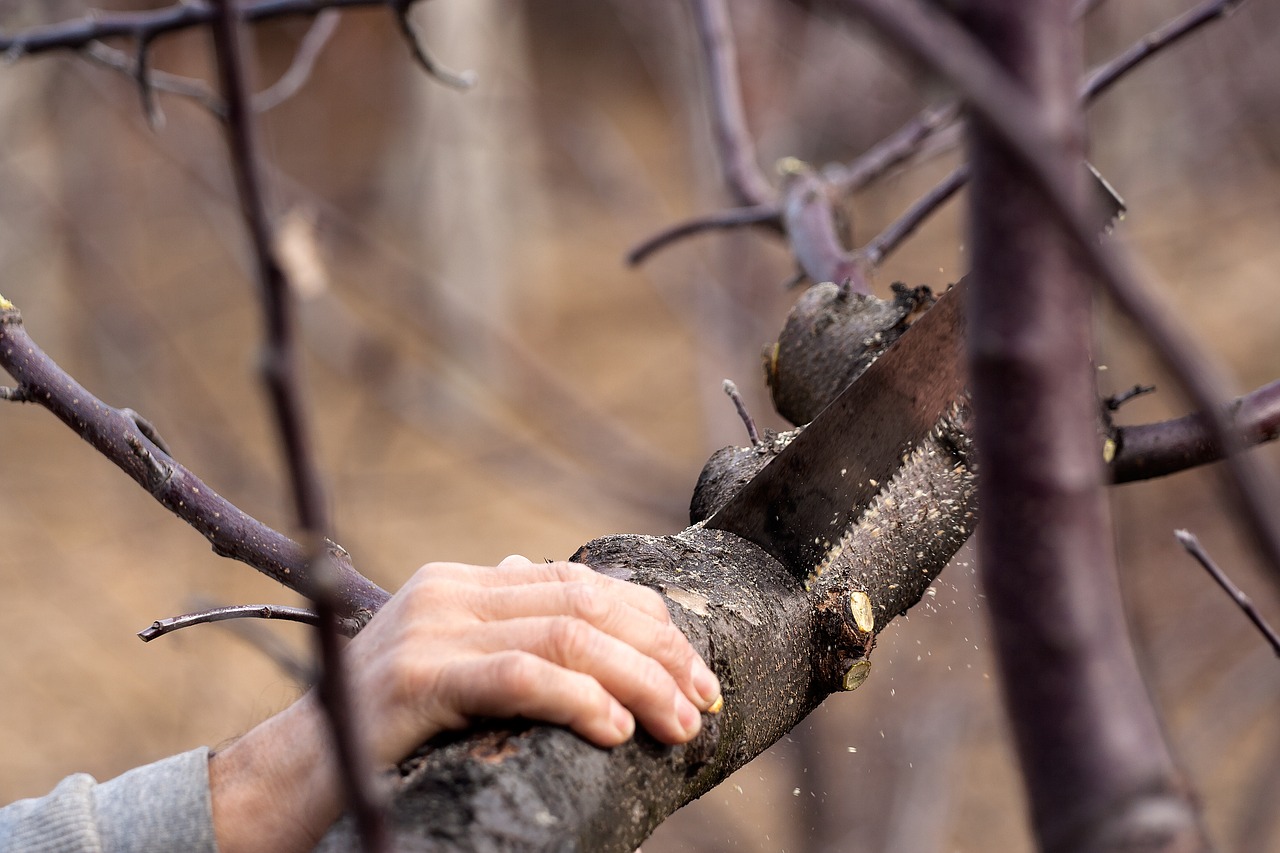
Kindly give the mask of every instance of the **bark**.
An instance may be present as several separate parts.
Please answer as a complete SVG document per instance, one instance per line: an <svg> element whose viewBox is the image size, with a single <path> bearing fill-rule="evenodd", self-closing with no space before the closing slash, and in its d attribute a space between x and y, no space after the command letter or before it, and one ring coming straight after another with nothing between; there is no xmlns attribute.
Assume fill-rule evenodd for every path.
<svg viewBox="0 0 1280 853"><path fill-rule="evenodd" d="M853 528L841 557L822 573L799 579L752 543L698 525L786 444L791 434L771 435L757 448L725 448L707 464L694 495L694 526L674 536L609 536L586 544L574 557L603 571L662 591L674 618L723 681L725 705L721 714L704 716L704 731L689 745L666 748L643 735L613 750L597 749L562 729L540 725L504 726L435 742L401 767L390 818L398 850L557 850L632 851L672 812L704 793L783 736L832 692L855 688L869 673L875 638L892 619L912 606L968 537L976 520L975 481L964 424L946 420L905 462ZM809 368L788 373L798 389L806 384L830 387L829 371L846 367L841 362L809 360ZM829 347L851 324L827 324L816 332L799 318L787 328ZM348 850L355 844L352 823L344 818L321 843L320 851ZM861 303L894 328L903 318L879 300ZM824 402L816 392L809 397L818 408Z"/></svg>

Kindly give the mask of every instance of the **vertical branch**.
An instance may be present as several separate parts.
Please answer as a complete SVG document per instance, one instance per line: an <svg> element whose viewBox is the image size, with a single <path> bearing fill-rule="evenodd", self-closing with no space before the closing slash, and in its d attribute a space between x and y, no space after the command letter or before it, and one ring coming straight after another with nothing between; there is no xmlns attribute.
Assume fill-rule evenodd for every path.
<svg viewBox="0 0 1280 853"><path fill-rule="evenodd" d="M308 554L308 564L316 580L315 604L319 623L318 642L322 668L317 689L330 723L343 786L366 850L375 853L390 849L382 809L374 797L372 763L356 725L352 700L345 681L339 647L334 572L324 542L330 526L322 483L314 460L310 427L302 392L301 369L287 278L275 254L275 243L265 201L256 148L254 119L234 0L217 0L212 28L219 83L226 103L225 126L241 212L250 236L255 274L264 311L265 339L261 361L261 371L272 405L289 475L293 499Z"/></svg>
<svg viewBox="0 0 1280 853"><path fill-rule="evenodd" d="M1048 212L1043 197L1004 141L978 116L970 125L972 285L968 329L984 520L978 538L983 584L988 597L1003 691L1030 800L1035 834L1042 851L1193 850L1204 846L1197 815L1181 782L1130 646L1120 600L1098 435L1091 338L1092 288L1070 239ZM1080 59L1078 35L1071 23L1074 0L968 0L964 5L972 29L996 60L1036 97L1031 103L1054 134L1057 176L1082 205L1083 124L1076 92Z"/></svg>
<svg viewBox="0 0 1280 853"><path fill-rule="evenodd" d="M741 206L753 206L769 202L776 194L759 168L754 142L747 126L737 65L736 53L725 0L692 0L694 20L706 74L711 106L711 117L717 150L727 185L737 204Z"/></svg>

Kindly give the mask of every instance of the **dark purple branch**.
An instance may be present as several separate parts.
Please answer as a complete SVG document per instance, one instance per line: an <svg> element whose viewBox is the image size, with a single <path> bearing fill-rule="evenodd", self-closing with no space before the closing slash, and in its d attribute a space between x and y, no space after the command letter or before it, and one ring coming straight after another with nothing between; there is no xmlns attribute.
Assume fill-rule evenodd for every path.
<svg viewBox="0 0 1280 853"><path fill-rule="evenodd" d="M317 582L315 596L321 669L317 687L329 724L342 784L364 848L369 853L384 853L390 849L383 805L374 792L372 760L358 726L340 652L336 592L327 581L334 577L334 567L320 544L331 526L320 476L315 461L301 378L301 368L289 283L277 257L257 156L253 109L234 0L217 0L211 29L220 88L226 107L226 133L242 216L251 240L256 280L264 310L265 340L260 370L270 397L288 469L298 519L309 544L308 565Z"/></svg>
<svg viewBox="0 0 1280 853"><path fill-rule="evenodd" d="M747 431L749 439L754 447L759 447L763 442L754 420L748 410L745 402L737 386L732 380L726 379L723 384L723 389L734 405L736 411L743 423Z"/></svg>
<svg viewBox="0 0 1280 853"><path fill-rule="evenodd" d="M1127 403L1141 396L1155 392L1157 388L1153 385L1146 385L1136 384L1123 391L1111 395L1103 401L1105 409L1109 412L1116 412Z"/></svg>
<svg viewBox="0 0 1280 853"><path fill-rule="evenodd" d="M783 181L783 220L796 260L812 281L841 283L848 281L852 290L864 294L870 293L870 286L865 273L864 260L846 248L836 226L838 219L831 187L815 172L798 164L791 168Z"/></svg>
<svg viewBox="0 0 1280 853"><path fill-rule="evenodd" d="M159 446L139 424L137 416L129 410L110 407L79 384L38 347L25 330L19 310L0 297L0 364L19 384L0 397L39 404L51 412L177 516L205 537L218 555L242 561L302 595L313 597L317 591L302 545L253 518L221 496ZM343 632L353 636L390 596L355 570L345 549L326 541L336 573L337 597L342 603Z"/></svg>
<svg viewBox="0 0 1280 853"><path fill-rule="evenodd" d="M1089 74L1081 88L1081 97L1088 101L1095 99L1131 70L1155 54L1179 41L1205 24L1224 17L1245 0L1208 0L1146 35L1123 52Z"/></svg>
<svg viewBox="0 0 1280 853"><path fill-rule="evenodd" d="M737 208L690 218L667 227L633 247L626 256L627 264L633 266L640 264L651 255L673 243L686 237L712 230L726 230L752 226L762 226L781 231L782 227L780 206L774 202L754 206Z"/></svg>
<svg viewBox="0 0 1280 853"><path fill-rule="evenodd" d="M1060 144L1036 104L1019 85L1010 80L955 23L935 9L925 9L917 2L890 3L886 0L833 0L832 7L868 22L917 61L959 87L973 112L997 134L1021 166L1023 177L1040 191L1052 214L1080 248L1087 265L1124 313L1138 325L1197 407L1208 413L1214 439L1228 450L1229 469L1237 488L1232 493L1275 581L1280 585L1280 532L1272 516L1276 492L1269 473L1234 452L1242 445L1221 410L1223 392L1233 384L1192 336L1152 282L1155 278L1119 241L1097 239L1097 213L1082 200L1077 200L1072 186L1077 174L1060 174L1056 169Z"/></svg>
<svg viewBox="0 0 1280 853"><path fill-rule="evenodd" d="M1219 585L1233 600L1263 635L1278 657L1280 655L1280 635L1273 629L1259 612L1249 597L1229 578L1204 549L1196 536L1186 530L1180 529L1175 531L1175 536L1183 546L1210 574Z"/></svg>
<svg viewBox="0 0 1280 853"><path fill-rule="evenodd" d="M910 236L939 208L955 195L969 179L969 169L967 165L961 165L948 174L941 182L910 206L904 213L859 251L870 267L875 268L904 241Z"/></svg>
<svg viewBox="0 0 1280 853"><path fill-rule="evenodd" d="M1111 467L1113 480L1118 483L1155 478L1221 460L1223 456L1222 446L1214 437L1208 420L1201 412L1158 423L1118 427L1115 431L1116 455ZM1226 407L1226 415L1245 444L1250 446L1280 438L1280 381L1275 381L1240 398Z"/></svg>
<svg viewBox="0 0 1280 853"><path fill-rule="evenodd" d="M1003 696L1027 790L1037 848L1050 853L1081 850L1117 852L1146 844L1151 850L1202 849L1198 815L1181 782L1133 652L1119 598L1111 524L1096 437L1098 412L1092 355L1092 287L1079 256L1009 141L980 109L969 127L970 196L969 237L973 261L966 323L983 520L978 532L981 579L987 598ZM965 6L972 35L934 25L928 39L934 54L971 48L985 75L1018 89L1021 121L1041 124L1042 165L1067 207L1083 207L1083 117L1075 91L1081 50L1070 22L1073 0L975 0ZM940 15L898 0L858 2L882 28L902 37L910 22Z"/></svg>
<svg viewBox="0 0 1280 853"><path fill-rule="evenodd" d="M0 49L13 59L28 55L59 50L81 50L96 41L114 38L123 38L144 41L175 32L212 23L216 14L214 7L201 0L197 2L186 2L159 9L136 11L97 11L83 18L35 27L10 35L0 35ZM327 9L384 6L391 5L398 0L250 0L239 7L240 18L249 24L283 17L314 16Z"/></svg>
<svg viewBox="0 0 1280 853"><path fill-rule="evenodd" d="M938 131L954 122L960 116L960 104L958 100L949 100L942 104L923 110L900 128L870 148L847 166L834 167L829 176L830 181L843 192L852 193L865 186L915 154L925 142Z"/></svg>
<svg viewBox="0 0 1280 853"><path fill-rule="evenodd" d="M719 158L727 187L736 204L745 207L762 205L776 197L776 193L759 167L754 142L746 122L736 56L726 0L692 0L692 8L711 105L711 119Z"/></svg>
<svg viewBox="0 0 1280 853"><path fill-rule="evenodd" d="M219 607L155 621L152 625L138 633L138 637L146 642L180 629L200 624L207 624L226 620L247 618L274 619L297 622L313 625L319 625L317 614L311 611L291 606L262 604L264 605L238 605Z"/></svg>

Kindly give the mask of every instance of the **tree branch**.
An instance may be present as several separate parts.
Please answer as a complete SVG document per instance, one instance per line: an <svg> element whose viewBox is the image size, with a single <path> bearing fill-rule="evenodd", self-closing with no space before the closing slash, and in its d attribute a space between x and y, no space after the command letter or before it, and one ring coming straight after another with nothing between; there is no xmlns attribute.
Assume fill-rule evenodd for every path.
<svg viewBox="0 0 1280 853"><path fill-rule="evenodd" d="M319 619L316 613L300 608L282 605L238 605L218 607L170 618L157 620L136 635L146 643L177 630L195 625L213 623L226 620L249 618L271 619L298 622L315 626L319 626Z"/></svg>
<svg viewBox="0 0 1280 853"><path fill-rule="evenodd" d="M770 202L777 194L760 169L754 142L746 121L732 30L726 0L690 0L704 69L711 108L711 120L725 183L736 204L742 207L755 207Z"/></svg>
<svg viewBox="0 0 1280 853"><path fill-rule="evenodd" d="M0 364L19 384L7 397L44 406L169 510L204 536L218 555L241 561L308 598L316 594L316 581L309 570L303 546L235 507L167 453L140 428L130 410L115 409L94 396L52 360L28 335L17 307L0 296ZM353 636L390 596L354 569L348 553L330 540L325 543L335 570L343 633Z"/></svg>
<svg viewBox="0 0 1280 853"><path fill-rule="evenodd" d="M247 71L240 42L240 26L232 0L215 0L216 13L211 30L219 82L226 108L225 130L243 219L251 241L255 274L265 320L265 344L259 368L270 398L287 467L297 516L306 538L308 566L316 580L315 596L321 669L317 689L328 719L343 788L358 826L362 848L369 853L384 853L390 849L382 806L373 783L373 767L365 735L359 731L341 657L337 616L339 606L332 563L321 544L331 527L322 482L315 462L308 412L303 397L300 360L289 283L278 259L260 174Z"/></svg>
<svg viewBox="0 0 1280 853"><path fill-rule="evenodd" d="M1249 597L1235 584L1227 576L1205 550L1195 535L1186 530L1180 529L1175 531L1175 536L1192 557L1207 571L1218 584L1232 599L1264 637L1276 655L1280 658L1280 635L1273 629L1259 612Z"/></svg>

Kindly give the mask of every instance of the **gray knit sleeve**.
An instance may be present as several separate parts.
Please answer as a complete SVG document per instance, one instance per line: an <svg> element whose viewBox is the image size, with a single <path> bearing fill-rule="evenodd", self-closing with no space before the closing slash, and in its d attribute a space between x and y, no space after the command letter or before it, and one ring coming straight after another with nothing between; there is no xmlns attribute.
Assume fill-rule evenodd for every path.
<svg viewBox="0 0 1280 853"><path fill-rule="evenodd" d="M0 810L0 850L27 853L167 853L184 850L193 853L216 853L209 788L207 748L202 747L130 771L101 785L86 773L67 777L45 798L20 800Z"/></svg>

